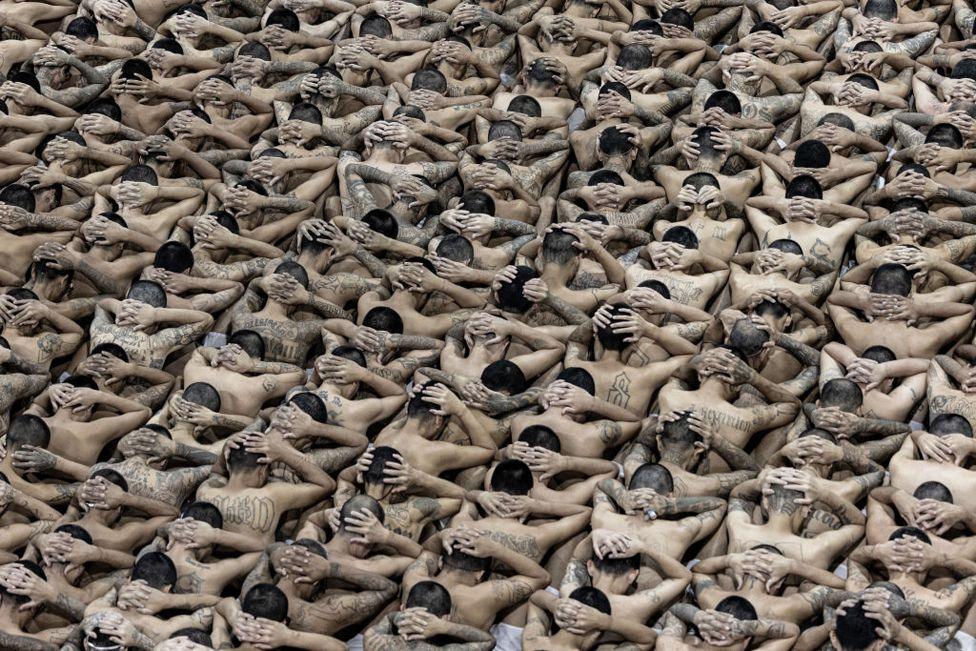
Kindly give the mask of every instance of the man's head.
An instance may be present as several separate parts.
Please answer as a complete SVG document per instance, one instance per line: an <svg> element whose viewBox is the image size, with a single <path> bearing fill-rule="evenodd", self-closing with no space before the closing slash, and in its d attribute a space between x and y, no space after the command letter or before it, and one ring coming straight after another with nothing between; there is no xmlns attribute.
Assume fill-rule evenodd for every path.
<svg viewBox="0 0 976 651"><path fill-rule="evenodd" d="M689 417L692 412L683 412L677 418L664 422L661 428L661 432L656 435L657 446L662 459L682 466L687 470L693 470L701 458L707 451L702 442L701 436L691 428Z"/></svg>
<svg viewBox="0 0 976 651"><path fill-rule="evenodd" d="M525 462L515 459L510 459L500 462L491 472L490 487L491 491L505 493L511 495L527 495L533 486L533 479L531 471Z"/></svg>
<svg viewBox="0 0 976 651"><path fill-rule="evenodd" d="M241 600L241 610L253 617L266 619L277 622L285 622L288 614L288 599L284 592L273 584L267 583L259 583L250 588Z"/></svg>
<svg viewBox="0 0 976 651"><path fill-rule="evenodd" d="M561 451L561 444L559 439L554 430L547 426L537 424L526 427L519 435L518 441L532 447L538 447L558 453Z"/></svg>
<svg viewBox="0 0 976 651"><path fill-rule="evenodd" d="M373 544L356 539L356 535L348 531L348 527L355 519L354 514L368 512L382 524L385 520L385 511L382 505L374 498L364 494L359 494L346 501L340 509L340 518L339 533L348 538L348 548L351 555L358 558L365 558L373 548Z"/></svg>
<svg viewBox="0 0 976 651"><path fill-rule="evenodd" d="M159 552L151 552L141 555L132 568L131 581L143 581L152 588L164 592L169 592L174 586L177 579L177 572L174 563L166 554Z"/></svg>
<svg viewBox="0 0 976 651"><path fill-rule="evenodd" d="M396 462L397 458L400 454L395 448L388 446L376 446L371 451L372 459L370 465L362 474L362 478L366 494L377 500L386 498L395 486L387 482L389 476L385 473L387 464Z"/></svg>
<svg viewBox="0 0 976 651"><path fill-rule="evenodd" d="M875 270L871 280L871 293L878 294L894 295L906 297L910 295L913 285L913 274L903 265L895 263L884 263Z"/></svg>
<svg viewBox="0 0 976 651"><path fill-rule="evenodd" d="M154 281L138 280L131 285L129 290L126 295L126 298L138 301L154 308L165 308L167 304L167 298L165 290L162 285Z"/></svg>
<svg viewBox="0 0 976 651"><path fill-rule="evenodd" d="M794 158L794 166L806 168L825 168L829 165L831 158L831 153L827 146L819 140L815 139L808 139L799 145L796 150Z"/></svg>
<svg viewBox="0 0 976 651"><path fill-rule="evenodd" d="M403 334L403 321L399 314L391 308L383 306L371 308L363 318L363 326L376 330L393 334Z"/></svg>
<svg viewBox="0 0 976 651"><path fill-rule="evenodd" d="M535 270L527 266L518 266L514 277L511 281L505 280L500 282L496 295L498 306L507 312L522 314L529 310L534 304L524 295L524 287L526 282L539 277Z"/></svg>
<svg viewBox="0 0 976 651"><path fill-rule="evenodd" d="M766 345L769 341L769 333L759 328L749 318L742 318L735 322L729 332L729 346L747 360L758 359L766 349Z"/></svg>
<svg viewBox="0 0 976 651"><path fill-rule="evenodd" d="M861 389L854 381L844 378L834 378L824 383L820 391L819 407L834 407L848 413L857 413L863 403L863 394Z"/></svg>
<svg viewBox="0 0 976 651"><path fill-rule="evenodd" d="M153 263L153 267L174 273L187 274L192 267L194 262L192 250L185 244L177 241L168 241L161 246L156 252Z"/></svg>
<svg viewBox="0 0 976 651"><path fill-rule="evenodd" d="M524 391L527 387L528 383L524 373L518 365L508 360L502 359L491 363L483 370L480 379L486 388L508 395L515 395Z"/></svg>
<svg viewBox="0 0 976 651"><path fill-rule="evenodd" d="M951 413L937 415L933 418L930 413L930 420L928 430L929 433L939 436L946 436L956 434L962 435L967 438L973 438L973 429L968 419L959 414Z"/></svg>
<svg viewBox="0 0 976 651"><path fill-rule="evenodd" d="M862 15L866 18L877 18L886 21L891 21L895 20L898 10L898 6L896 0L865 0L861 10Z"/></svg>
<svg viewBox="0 0 976 651"><path fill-rule="evenodd" d="M6 438L6 448L9 455L26 446L32 446L37 448L46 449L49 445L51 434L50 428L40 417L30 414L23 414L11 419Z"/></svg>
<svg viewBox="0 0 976 651"><path fill-rule="evenodd" d="M423 608L436 617L446 617L451 613L453 606L452 599L449 591L438 582L430 580L416 582L408 593L404 604L404 608Z"/></svg>
<svg viewBox="0 0 976 651"><path fill-rule="evenodd" d="M631 490L643 488L651 489L661 495L670 495L674 489L673 477L671 472L664 466L656 463L645 463L637 468L633 473L628 484L628 489Z"/></svg>

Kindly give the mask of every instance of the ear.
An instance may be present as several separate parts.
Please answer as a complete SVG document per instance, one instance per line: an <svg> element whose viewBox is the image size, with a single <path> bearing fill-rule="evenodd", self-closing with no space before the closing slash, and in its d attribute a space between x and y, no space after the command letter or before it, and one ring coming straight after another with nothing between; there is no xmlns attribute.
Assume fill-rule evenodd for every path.
<svg viewBox="0 0 976 651"><path fill-rule="evenodd" d="M595 571L595 563L591 560L587 560L586 562L586 566L588 574L593 575Z"/></svg>
<svg viewBox="0 0 976 651"><path fill-rule="evenodd" d="M639 570L634 569L627 572L627 581L629 585L635 582L639 574Z"/></svg>
<svg viewBox="0 0 976 651"><path fill-rule="evenodd" d="M659 452L662 448L662 442L663 438L660 434L656 434L658 435L655 435L655 441Z"/></svg>

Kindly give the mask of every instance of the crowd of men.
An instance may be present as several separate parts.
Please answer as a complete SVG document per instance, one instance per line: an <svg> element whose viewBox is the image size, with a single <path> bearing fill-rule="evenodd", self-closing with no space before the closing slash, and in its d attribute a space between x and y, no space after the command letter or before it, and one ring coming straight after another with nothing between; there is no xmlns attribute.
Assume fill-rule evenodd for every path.
<svg viewBox="0 0 976 651"><path fill-rule="evenodd" d="M0 651L401 650L976 649L976 347L973 334L976 274L976 13L967 0L207 0L0 0Z"/></svg>

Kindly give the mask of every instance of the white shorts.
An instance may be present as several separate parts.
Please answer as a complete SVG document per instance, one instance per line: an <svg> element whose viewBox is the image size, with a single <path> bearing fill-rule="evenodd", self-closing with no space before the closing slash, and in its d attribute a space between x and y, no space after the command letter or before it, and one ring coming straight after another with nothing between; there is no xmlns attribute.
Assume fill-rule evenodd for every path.
<svg viewBox="0 0 976 651"><path fill-rule="evenodd" d="M971 635L960 630L961 631L957 631L953 639L959 643L959 648L963 651L976 651L976 639Z"/></svg>
<svg viewBox="0 0 976 651"><path fill-rule="evenodd" d="M522 642L523 628L503 623L498 623L491 627L490 631L495 638L495 651L521 651L522 647Z"/></svg>

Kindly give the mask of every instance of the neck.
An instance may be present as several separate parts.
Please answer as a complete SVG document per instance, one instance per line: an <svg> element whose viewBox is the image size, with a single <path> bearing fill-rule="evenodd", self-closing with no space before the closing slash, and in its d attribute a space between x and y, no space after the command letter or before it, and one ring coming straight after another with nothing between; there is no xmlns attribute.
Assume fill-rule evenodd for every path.
<svg viewBox="0 0 976 651"><path fill-rule="evenodd" d="M792 515L783 513L778 511L769 512L767 519L767 528L783 533L793 533L792 520Z"/></svg>
<svg viewBox="0 0 976 651"><path fill-rule="evenodd" d="M447 578L454 583L472 586L477 584L481 578L479 573L461 570L453 568L444 568L440 571L439 576Z"/></svg>

